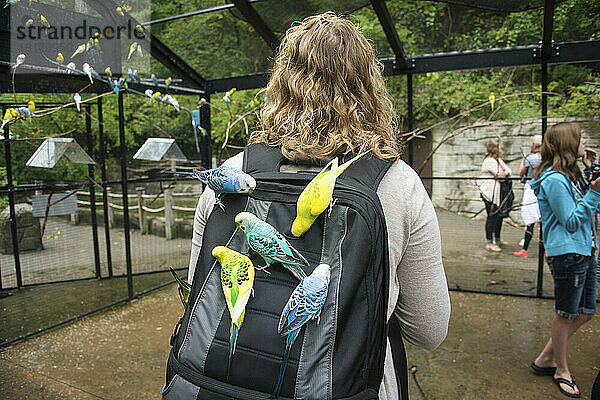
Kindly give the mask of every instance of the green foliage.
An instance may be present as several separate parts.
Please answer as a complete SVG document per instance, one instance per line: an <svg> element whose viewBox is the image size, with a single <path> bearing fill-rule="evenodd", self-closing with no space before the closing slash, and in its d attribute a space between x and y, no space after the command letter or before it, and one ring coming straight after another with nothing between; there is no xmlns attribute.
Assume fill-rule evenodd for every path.
<svg viewBox="0 0 600 400"><path fill-rule="evenodd" d="M462 112L476 118L515 120L531 117L539 117L541 110L541 74L539 66L527 67L514 67L466 71L432 73L414 76L413 80L415 120L424 124L452 117ZM411 2L390 2L386 3L407 54L417 54L534 44L540 40L543 27L543 9L508 14L494 13L439 3L415 1ZM596 64L549 65L549 114L559 116L598 116L597 97L597 83L600 78L600 65ZM594 39L600 37L600 4L592 6L586 0L567 0L557 5L554 22L554 37L556 41L570 41ZM371 8L364 8L356 16L363 31L372 41L382 56L391 56L384 34ZM407 113L406 88L406 76L396 76L387 79L389 89L394 99L401 118ZM493 111L489 100L492 91L496 99Z"/></svg>
<svg viewBox="0 0 600 400"><path fill-rule="evenodd" d="M522 45L537 44L542 34L543 10L538 9L515 13L495 13L436 2L413 0L406 2L385 2L407 55ZM476 118L512 120L540 116L540 66L432 73L413 76L415 121L424 125L461 114ZM269 71L274 54L251 26L234 13L225 10L152 26L152 33L207 79ZM86 180L87 166L61 162L52 170L25 167L25 162L45 137L61 135L74 138L87 151L88 138L85 129L85 115L71 108L40 118L18 122L9 127L16 140L12 143L15 179L24 184L38 180ZM170 105L162 104L143 96L125 95L125 136L128 162L134 167L133 153L150 137L173 137L189 159L198 160L190 114L184 111L178 112ZM600 116L600 64L595 64L549 65L549 116ZM228 146L243 146L250 133L258 129L258 113L264 93L257 90L235 92L229 95L230 103L224 101L225 93L213 94L210 99L212 152L220 159L230 155ZM555 42L600 39L600 3L586 0L565 0L556 5L553 35ZM105 157L108 165L118 164L120 156L117 99L113 93L103 96ZM394 56L372 7L359 8L351 17L374 45L380 58ZM285 27L306 9L333 9L342 2L312 0L301 3L289 2L289 9L259 3L255 5L267 21L286 21ZM219 5L221 1L152 0L151 20ZM407 113L406 76L386 78L404 130L403 118ZM37 102L72 102L72 94L37 95L19 94L17 101L24 103L31 99ZM96 107L92 106L93 159L100 160ZM191 110L199 108L199 96L176 96L181 105ZM152 72L160 79L172 74L156 61L151 60ZM14 95L0 93L0 101L14 102ZM493 110L490 98L492 91L495 97ZM92 95L82 94L84 100Z"/></svg>
<svg viewBox="0 0 600 400"><path fill-rule="evenodd" d="M0 167L0 186L6 186L8 183L7 176L6 167ZM0 195L0 210L4 210L4 208L9 204L8 199L6 196L2 195L1 197ZM13 179L13 185L16 185L16 183Z"/></svg>
<svg viewBox="0 0 600 400"><path fill-rule="evenodd" d="M269 58L273 53L266 44L254 31L251 25L227 12L215 12L178 20L153 27L152 33L170 47L205 78L218 78L265 71L270 67ZM158 18L170 15L174 15L223 4L221 1L193 1L176 3L172 1L160 0L153 2L153 18ZM160 70L153 62L153 69Z"/></svg>
<svg viewBox="0 0 600 400"><path fill-rule="evenodd" d="M211 105L211 121L213 125L213 131L211 136L213 141L213 154L216 154L219 162L223 155L230 155L224 145L244 146L247 141L250 134L259 128L258 119L258 113L260 106L263 102L264 94L264 90L250 90L246 91L235 91L228 96L225 92L212 96ZM227 101L223 100L226 98L230 99Z"/></svg>
<svg viewBox="0 0 600 400"><path fill-rule="evenodd" d="M595 117L600 116L600 77L596 75L597 76L589 76L589 80L577 86L570 86L568 90L569 94L564 102L556 107L554 114L557 116L569 116L573 115Z"/></svg>

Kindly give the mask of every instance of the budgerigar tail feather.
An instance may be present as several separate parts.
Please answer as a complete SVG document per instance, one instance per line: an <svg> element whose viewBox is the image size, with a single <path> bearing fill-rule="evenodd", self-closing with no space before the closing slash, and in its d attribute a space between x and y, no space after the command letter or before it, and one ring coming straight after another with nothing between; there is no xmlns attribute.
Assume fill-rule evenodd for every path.
<svg viewBox="0 0 600 400"><path fill-rule="evenodd" d="M237 325L233 323L232 323L230 327L229 353L227 369L227 380L229 380L230 371L232 358L235 352L237 341L239 329Z"/></svg>
<svg viewBox="0 0 600 400"><path fill-rule="evenodd" d="M271 398L278 398L283 382L285 374L287 363L291 352L291 348L295 340L298 333L298 330L289 334L286 339L286 346L282 361L280 368L278 379L273 393Z"/></svg>
<svg viewBox="0 0 600 400"><path fill-rule="evenodd" d="M185 307L187 303L191 289L191 287L187 282L182 280L171 267L169 267L170 271L174 277L178 285L178 292L181 300L184 306Z"/></svg>
<svg viewBox="0 0 600 400"><path fill-rule="evenodd" d="M307 276L306 274L300 266L296 265L287 264L283 264L287 269L291 271L298 280L301 281Z"/></svg>
<svg viewBox="0 0 600 400"><path fill-rule="evenodd" d="M195 177L195 175L193 173L189 172L174 171L170 171L170 173L177 175L186 176Z"/></svg>
<svg viewBox="0 0 600 400"><path fill-rule="evenodd" d="M199 180L203 183L206 184L208 183L206 178L200 171L196 170L193 172L174 171L170 173L172 173L177 175L188 176L195 178Z"/></svg>

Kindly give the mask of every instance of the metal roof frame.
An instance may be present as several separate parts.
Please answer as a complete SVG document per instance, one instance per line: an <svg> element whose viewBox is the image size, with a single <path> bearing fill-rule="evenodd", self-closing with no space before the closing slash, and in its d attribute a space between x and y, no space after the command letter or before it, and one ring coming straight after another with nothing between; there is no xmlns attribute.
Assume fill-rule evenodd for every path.
<svg viewBox="0 0 600 400"><path fill-rule="evenodd" d="M280 42L276 35L272 31L265 22L247 0L232 0L236 8L244 17L246 20L263 39L271 49L276 50L279 46Z"/></svg>
<svg viewBox="0 0 600 400"><path fill-rule="evenodd" d="M155 58L172 72L182 78L186 84L193 87L202 88L206 88L206 80L194 69L189 65L160 40L150 33L146 31L144 40L140 40L139 44ZM141 23L124 10L125 15L121 16L115 12L117 5L111 0L83 0L104 17L112 19L119 22L124 22L131 21L132 26L136 26Z"/></svg>
<svg viewBox="0 0 600 400"><path fill-rule="evenodd" d="M402 43L394 26L390 15L384 0L371 0L371 4L376 14L383 29L389 44L395 56L395 69L406 71L412 66L409 58L404 51Z"/></svg>
<svg viewBox="0 0 600 400"><path fill-rule="evenodd" d="M570 42L555 44L552 40L553 17L556 0L544 0L544 20L542 38L538 45L497 48L456 52L416 55L412 56L406 54L397 33L384 0L370 0L391 48L395 58L380 59L386 76L433 72L501 67L600 61L600 41ZM223 92L235 87L239 90L251 89L264 87L268 81L269 72L215 79L206 79L174 53L171 49L150 33L147 40L140 41L142 45L154 57L175 74L181 77L188 88L183 88L176 94L190 94ZM140 23L128 14L123 17L115 13L115 4L110 0L84 0L93 8L104 16L123 21L131 20L132 24L151 25L218 11L236 9L271 48L276 49L280 41L251 4L262 0L235 0L225 5ZM73 90L72 85L84 82L86 77L78 77L49 71L48 74L38 75L32 79L17 79L14 88L21 92L68 92ZM0 63L0 76L8 74L10 70L9 66ZM101 91L100 85L93 85L85 91ZM6 91L8 82L0 82L0 90ZM140 90L157 86L140 84ZM72 81L68 86L63 84L67 81Z"/></svg>

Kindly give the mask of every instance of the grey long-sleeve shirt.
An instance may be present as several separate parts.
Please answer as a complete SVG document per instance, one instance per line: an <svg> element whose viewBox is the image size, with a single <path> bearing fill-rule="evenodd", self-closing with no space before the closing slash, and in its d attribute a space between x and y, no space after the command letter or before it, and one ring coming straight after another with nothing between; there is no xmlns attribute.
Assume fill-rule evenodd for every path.
<svg viewBox="0 0 600 400"><path fill-rule="evenodd" d="M400 159L392 165L382 180L377 192L385 215L387 227L390 264L390 285L387 318L395 317L399 320L405 340L420 347L430 350L437 348L446 337L450 313L450 303L446 279L442 263L440 234L436 213L427 193L415 171ZM205 225L214 206L214 193L207 187L199 200L195 214L188 282L192 283L195 266L199 255ZM391 349L388 341L384 370L384 378L379 391L380 400L394 400L399 398L398 388L392 361ZM241 153L225 161L225 165L242 168L243 156Z"/></svg>

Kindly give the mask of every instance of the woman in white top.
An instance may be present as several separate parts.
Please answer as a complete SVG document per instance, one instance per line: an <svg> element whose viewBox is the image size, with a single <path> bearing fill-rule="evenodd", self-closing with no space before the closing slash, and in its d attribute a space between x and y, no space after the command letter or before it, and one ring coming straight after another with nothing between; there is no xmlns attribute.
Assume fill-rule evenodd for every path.
<svg viewBox="0 0 600 400"><path fill-rule="evenodd" d="M524 183L524 189L521 207L521 216L526 226L525 235L523 241L522 250L513 253L514 256L521 257L528 257L528 250L529 244L533 235L534 227L535 223L540 220L540 214L537 199L530 185L530 182L533 176L533 170L542 162L540 151L542 140L542 135L535 135L530 138L531 148L531 152L524 158L520 172L521 179Z"/></svg>
<svg viewBox="0 0 600 400"><path fill-rule="evenodd" d="M487 143L485 158L481 167L481 178L494 178L492 179L481 179L479 182L479 188L481 193L481 197L485 205L487 216L485 227L486 241L486 249L492 251L497 252L501 251L502 242L500 237L503 218L501 212L503 201L501 197L501 185L498 179L510 176L512 171L505 162L501 159L502 151L502 144L497 140L492 140Z"/></svg>

